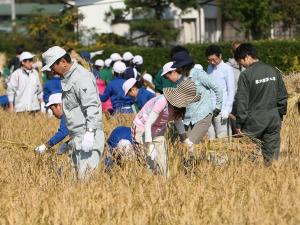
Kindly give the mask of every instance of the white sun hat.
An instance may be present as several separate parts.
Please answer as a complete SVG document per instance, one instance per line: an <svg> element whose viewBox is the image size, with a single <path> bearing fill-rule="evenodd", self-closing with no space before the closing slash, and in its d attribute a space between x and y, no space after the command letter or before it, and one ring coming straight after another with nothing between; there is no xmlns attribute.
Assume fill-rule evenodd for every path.
<svg viewBox="0 0 300 225"><path fill-rule="evenodd" d="M142 76L143 80L150 82L148 83L153 83L153 79L151 75L147 73L146 73Z"/></svg>
<svg viewBox="0 0 300 225"><path fill-rule="evenodd" d="M126 69L126 67L125 63L121 62L122 61L118 61L114 63L113 67L113 71L119 74L124 73Z"/></svg>
<svg viewBox="0 0 300 225"><path fill-rule="evenodd" d="M46 65L41 69L43 70L41 71L50 70L50 68L55 62L57 60L62 57L66 54L66 51L62 48L58 46L56 46L49 48L47 51L42 54L43 59L44 59Z"/></svg>
<svg viewBox="0 0 300 225"><path fill-rule="evenodd" d="M99 59L95 61L94 65L97 66L103 67L104 65L104 61L101 59Z"/></svg>
<svg viewBox="0 0 300 225"><path fill-rule="evenodd" d="M123 59L124 61L128 61L132 60L134 56L133 55L131 52L125 52L123 55Z"/></svg>
<svg viewBox="0 0 300 225"><path fill-rule="evenodd" d="M32 53L25 51L27 52L22 52L19 58L20 62L22 62L22 61L27 59L31 59L35 57L35 55L31 54Z"/></svg>
<svg viewBox="0 0 300 225"><path fill-rule="evenodd" d="M125 94L126 96L128 92L128 91L134 86L137 81L135 78L131 78L129 79L124 82L122 87Z"/></svg>
<svg viewBox="0 0 300 225"><path fill-rule="evenodd" d="M112 61L118 61L122 60L122 58L120 54L118 53L112 53L110 57Z"/></svg>
<svg viewBox="0 0 300 225"><path fill-rule="evenodd" d="M171 62L166 63L163 67L163 71L161 75L162 76L163 76L168 73L172 71L176 70L176 68L172 68L172 65L175 63L171 61Z"/></svg>
<svg viewBox="0 0 300 225"><path fill-rule="evenodd" d="M48 103L44 106L48 107L54 104L57 104L62 103L62 93L54 93L56 94L52 94L49 96L49 100Z"/></svg>
<svg viewBox="0 0 300 225"><path fill-rule="evenodd" d="M137 55L133 57L133 60L132 60L134 64L139 65L143 64L143 57L139 55Z"/></svg>
<svg viewBox="0 0 300 225"><path fill-rule="evenodd" d="M106 67L110 67L112 62L113 61L109 58L105 60L104 63Z"/></svg>

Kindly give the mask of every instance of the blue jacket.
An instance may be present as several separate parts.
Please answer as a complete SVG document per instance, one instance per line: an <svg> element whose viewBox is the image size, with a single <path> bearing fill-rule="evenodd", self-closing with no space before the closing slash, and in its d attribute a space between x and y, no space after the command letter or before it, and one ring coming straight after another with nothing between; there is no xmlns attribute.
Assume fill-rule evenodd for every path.
<svg viewBox="0 0 300 225"><path fill-rule="evenodd" d="M44 102L47 104L49 100L49 96L52 94L56 93L60 93L62 92L61 79L60 77L54 76L51 80L47 80L44 85L44 89L43 96Z"/></svg>
<svg viewBox="0 0 300 225"><path fill-rule="evenodd" d="M58 130L48 142L48 145L52 147L64 139L69 133L69 132L66 125L65 117L63 115L60 121L60 126Z"/></svg>
<svg viewBox="0 0 300 225"><path fill-rule="evenodd" d="M125 71L125 73L124 77L126 80L130 78L135 78L134 69L133 67L127 67Z"/></svg>
<svg viewBox="0 0 300 225"><path fill-rule="evenodd" d="M107 142L109 146L110 153L112 154L114 149L116 148L119 142L119 141L123 139L128 140L132 143L132 139L131 130L129 127L123 126L118 126L120 127L116 127L111 133L107 141ZM107 156L105 159L105 164L107 167L112 166L114 162L111 158L112 157Z"/></svg>
<svg viewBox="0 0 300 225"><path fill-rule="evenodd" d="M155 95L155 94L147 90L143 87L139 89L137 96L135 100L135 104L136 103L138 108L140 109L144 106L147 101L156 96Z"/></svg>
<svg viewBox="0 0 300 225"><path fill-rule="evenodd" d="M123 84L125 81L126 80L120 77L116 77L111 81L110 81L106 87L105 91L104 91L103 95L100 95L100 98L102 102L104 102L110 97L112 104L113 110L116 111L123 107L127 107L130 108L133 103L132 99L130 97L126 96L122 88Z"/></svg>
<svg viewBox="0 0 300 225"><path fill-rule="evenodd" d="M1 95L0 98L0 105L1 107L5 107L9 105L9 103L8 96L6 95Z"/></svg>

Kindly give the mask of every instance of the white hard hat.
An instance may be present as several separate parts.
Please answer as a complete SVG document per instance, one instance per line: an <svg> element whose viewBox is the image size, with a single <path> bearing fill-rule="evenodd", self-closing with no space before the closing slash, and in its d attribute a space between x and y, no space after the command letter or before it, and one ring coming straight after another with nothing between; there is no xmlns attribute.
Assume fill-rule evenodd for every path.
<svg viewBox="0 0 300 225"><path fill-rule="evenodd" d="M134 56L133 55L131 52L125 52L123 55L123 59L124 61L128 61L132 60Z"/></svg>
<svg viewBox="0 0 300 225"><path fill-rule="evenodd" d="M150 82L148 83L154 83L152 81L153 79L151 75L147 73L146 73L142 76L143 80Z"/></svg>
<svg viewBox="0 0 300 225"><path fill-rule="evenodd" d="M124 82L122 87L125 94L126 96L128 92L128 91L134 86L137 81L135 78L131 78L129 79Z"/></svg>
<svg viewBox="0 0 300 225"><path fill-rule="evenodd" d="M124 73L126 69L126 67L125 63L121 62L122 61L118 61L114 63L113 67L113 71L119 74Z"/></svg>
<svg viewBox="0 0 300 225"><path fill-rule="evenodd" d="M133 63L137 65L139 65L143 64L143 60L142 56L138 55L137 55L133 57Z"/></svg>
<svg viewBox="0 0 300 225"><path fill-rule="evenodd" d="M42 54L42 56L46 64L42 69L42 71L49 70L50 70L50 68L55 62L57 60L62 57L66 54L66 51L62 48L58 46L56 46L49 48L47 51Z"/></svg>
<svg viewBox="0 0 300 225"><path fill-rule="evenodd" d="M94 65L97 66L103 67L104 65L104 61L101 59L99 59L95 61Z"/></svg>
<svg viewBox="0 0 300 225"><path fill-rule="evenodd" d="M29 52L22 52L19 58L20 62L22 62L22 61L27 59L31 59L36 56L34 55Z"/></svg>
<svg viewBox="0 0 300 225"><path fill-rule="evenodd" d="M54 104L57 104L62 103L62 93L54 93L56 94L52 94L49 96L49 100L48 103L44 106L48 107Z"/></svg>
<svg viewBox="0 0 300 225"><path fill-rule="evenodd" d="M122 58L120 54L118 53L112 53L110 57L112 61L118 61L122 60Z"/></svg>
<svg viewBox="0 0 300 225"><path fill-rule="evenodd" d="M168 73L172 71L176 70L176 68L172 68L172 65L175 63L171 61L171 62L166 63L163 67L163 71L161 75L162 76L163 76Z"/></svg>
<svg viewBox="0 0 300 225"><path fill-rule="evenodd" d="M106 67L110 67L112 62L113 61L109 58L105 60L104 63Z"/></svg>

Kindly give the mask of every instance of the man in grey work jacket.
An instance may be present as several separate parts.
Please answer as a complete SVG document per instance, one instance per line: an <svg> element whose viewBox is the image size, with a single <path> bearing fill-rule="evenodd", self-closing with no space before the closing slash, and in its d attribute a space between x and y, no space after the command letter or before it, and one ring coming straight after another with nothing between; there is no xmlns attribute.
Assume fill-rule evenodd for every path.
<svg viewBox="0 0 300 225"><path fill-rule="evenodd" d="M70 138L69 146L72 150L72 160L80 179L84 179L88 170L93 170L98 166L100 158L104 148L104 135L102 127L102 112L101 105L94 75L75 62L72 62L69 54L67 54L65 50L58 46L55 46L50 48L42 55L46 63L42 70L51 70L62 77L61 83L62 85L62 96L63 112L65 116Z"/></svg>
<svg viewBox="0 0 300 225"><path fill-rule="evenodd" d="M280 148L280 137L281 121L287 110L287 93L285 85L279 72L275 68L260 61L257 57L255 48L250 44L241 44L236 50L234 55L237 62L238 62L247 69L242 72L239 78L236 97L237 105L237 133L245 132L249 136L254 137L262 141L262 152L266 166L270 166L273 159L278 159Z"/></svg>

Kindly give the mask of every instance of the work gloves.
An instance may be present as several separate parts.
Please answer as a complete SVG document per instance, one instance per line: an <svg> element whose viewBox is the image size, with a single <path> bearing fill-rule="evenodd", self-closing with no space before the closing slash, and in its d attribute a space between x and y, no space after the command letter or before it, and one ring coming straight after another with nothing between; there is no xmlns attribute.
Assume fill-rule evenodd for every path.
<svg viewBox="0 0 300 225"><path fill-rule="evenodd" d="M41 109L40 109L42 113L45 113L46 112L45 103L46 102L41 102L40 105Z"/></svg>
<svg viewBox="0 0 300 225"><path fill-rule="evenodd" d="M224 119L228 119L229 115L229 114L226 110L222 110L221 113L221 118Z"/></svg>
<svg viewBox="0 0 300 225"><path fill-rule="evenodd" d="M221 111L220 109L216 108L213 110L213 117L217 117Z"/></svg>
<svg viewBox="0 0 300 225"><path fill-rule="evenodd" d="M157 155L157 150L156 150L154 145L151 143L146 143L146 152L147 150L146 162L148 166L148 168L155 172L157 168L157 162L156 164L155 159Z"/></svg>
<svg viewBox="0 0 300 225"><path fill-rule="evenodd" d="M189 152L193 152L194 150L194 143L189 140L191 139L187 138L182 142L188 147Z"/></svg>
<svg viewBox="0 0 300 225"><path fill-rule="evenodd" d="M84 134L81 148L82 151L87 152L91 151L93 149L94 139L94 134L95 136L94 132L88 131Z"/></svg>
<svg viewBox="0 0 300 225"><path fill-rule="evenodd" d="M48 148L45 144L43 144L35 148L35 150L36 152L41 154L45 152Z"/></svg>

